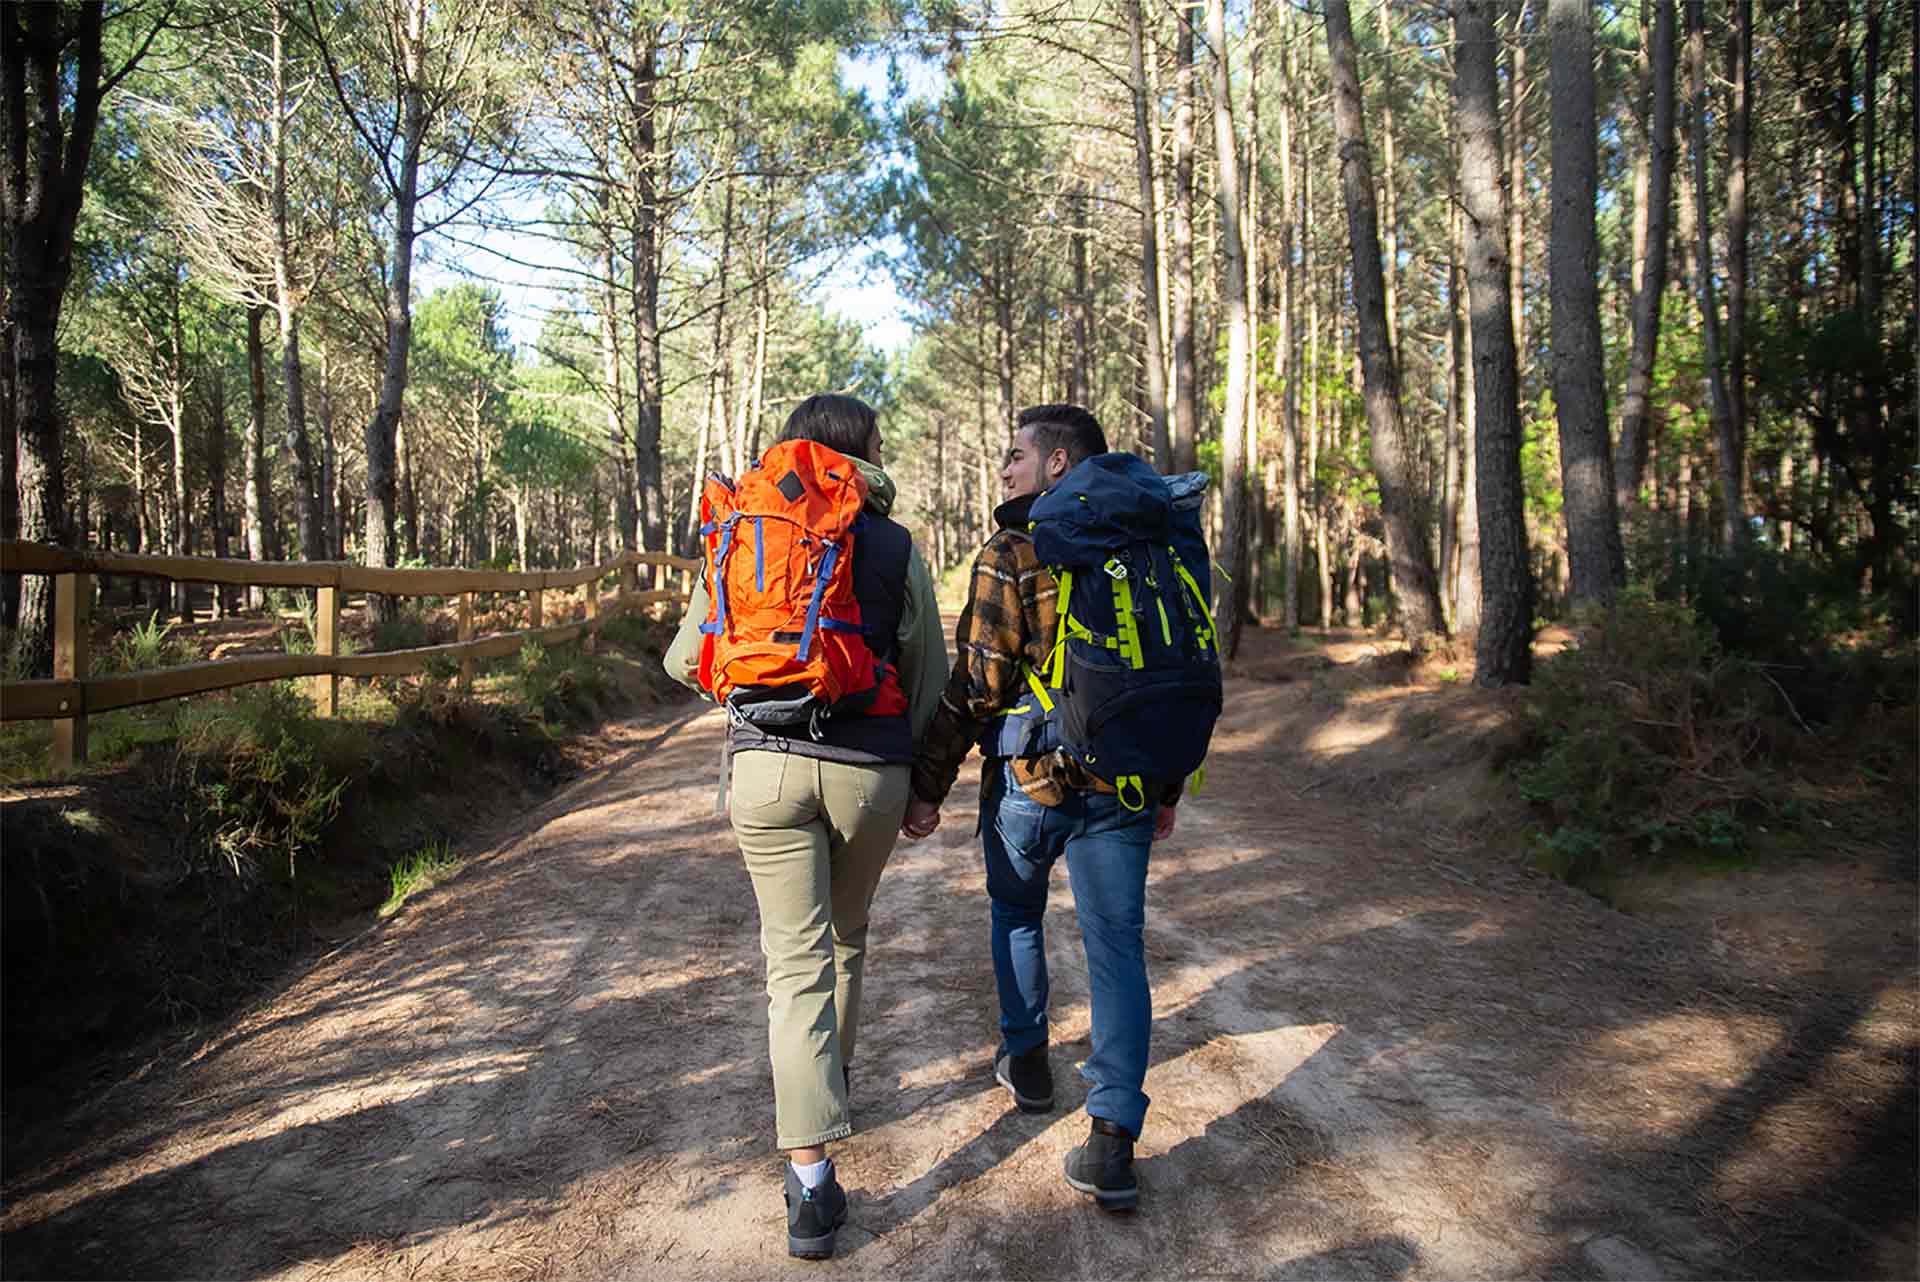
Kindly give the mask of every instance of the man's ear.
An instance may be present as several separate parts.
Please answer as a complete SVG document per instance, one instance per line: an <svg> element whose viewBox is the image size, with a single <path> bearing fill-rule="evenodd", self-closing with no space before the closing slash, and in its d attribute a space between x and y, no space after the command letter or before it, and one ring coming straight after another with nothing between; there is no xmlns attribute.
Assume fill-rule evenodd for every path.
<svg viewBox="0 0 1920 1282"><path fill-rule="evenodd" d="M1047 461L1047 471L1050 480L1057 480L1071 470L1071 462L1064 448L1057 448L1049 454Z"/></svg>

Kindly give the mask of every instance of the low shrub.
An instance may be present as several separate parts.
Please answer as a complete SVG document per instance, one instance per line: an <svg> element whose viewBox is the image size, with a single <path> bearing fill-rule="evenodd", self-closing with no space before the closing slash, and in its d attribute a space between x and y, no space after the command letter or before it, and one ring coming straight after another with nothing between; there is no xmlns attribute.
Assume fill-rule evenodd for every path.
<svg viewBox="0 0 1920 1282"><path fill-rule="evenodd" d="M288 883L297 885L298 859L318 846L338 811L354 766L366 753L365 733L350 722L317 719L292 682L272 682L241 689L229 702L210 704L182 718L175 765L194 804L185 817L195 844L222 861L236 880L245 883L284 868Z"/></svg>
<svg viewBox="0 0 1920 1282"><path fill-rule="evenodd" d="M192 662L201 657L187 641L172 635L174 624L160 622L159 613L155 610L144 623L137 623L115 637L105 656L104 672L125 672L176 666Z"/></svg>
<svg viewBox="0 0 1920 1282"><path fill-rule="evenodd" d="M516 690L519 701L530 717L550 730L589 724L618 696L617 686L591 657L572 646L551 650L531 640L523 646L518 656Z"/></svg>
<svg viewBox="0 0 1920 1282"><path fill-rule="evenodd" d="M1613 609L1581 619L1578 644L1543 665L1525 704L1532 746L1513 769L1515 784L1546 820L1539 839L1542 864L1573 882L1590 880L1630 858L1705 853L1724 856L1742 853L1750 824L1792 822L1805 816L1773 767L1799 731L1782 696L1754 662L1729 655L1689 607L1657 600L1642 586L1628 590Z"/></svg>

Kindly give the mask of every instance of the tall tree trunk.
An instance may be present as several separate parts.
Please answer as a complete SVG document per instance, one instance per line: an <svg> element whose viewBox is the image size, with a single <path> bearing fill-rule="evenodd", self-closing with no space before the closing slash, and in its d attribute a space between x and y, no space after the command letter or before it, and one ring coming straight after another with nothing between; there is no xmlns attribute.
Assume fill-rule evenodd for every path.
<svg viewBox="0 0 1920 1282"><path fill-rule="evenodd" d="M257 562L267 560L273 554L269 540L272 509L267 442L266 379L263 331L266 308L257 304L247 308L247 356L249 375L248 425L244 459L245 509L248 557ZM248 587L247 604L251 610L264 606L264 588Z"/></svg>
<svg viewBox="0 0 1920 1282"><path fill-rule="evenodd" d="M661 264L658 123L658 30L649 25L642 36L631 83L634 118L634 144L630 161L635 203L630 272L635 341L637 418L635 484L645 549L664 549L666 513L662 468L663 365L658 314Z"/></svg>
<svg viewBox="0 0 1920 1282"><path fill-rule="evenodd" d="M1708 211L1706 46L1704 0L1689 0L1688 11L1691 104L1689 126L1697 241L1694 280L1700 310L1711 417L1718 455L1719 482L1722 495L1722 545L1730 551L1744 537L1744 443L1731 412L1722 355L1723 348L1718 305L1714 283L1710 220Z"/></svg>
<svg viewBox="0 0 1920 1282"><path fill-rule="evenodd" d="M1467 310L1463 302L1464 279L1459 206L1451 191L1448 212L1448 255L1447 278L1448 315L1447 348L1449 369L1446 435L1443 451L1442 507L1439 562L1443 599L1449 606L1449 616L1456 631L1468 631L1462 620L1460 580L1463 513L1469 507L1463 502L1462 457L1471 432L1471 420L1464 407L1470 367L1466 347Z"/></svg>
<svg viewBox="0 0 1920 1282"><path fill-rule="evenodd" d="M1511 326L1517 354L1531 351L1525 307L1526 295L1526 146L1529 135L1525 120L1526 103L1532 87L1528 77L1527 20L1533 0L1519 0L1513 19L1513 39L1509 42L1508 115L1505 138L1508 148L1504 156L1508 167L1507 188L1507 254Z"/></svg>
<svg viewBox="0 0 1920 1282"><path fill-rule="evenodd" d="M1661 302L1666 289L1674 165L1676 0L1653 0L1653 23L1643 62L1648 99L1644 253L1632 303L1632 333L1624 406L1615 456L1616 508L1622 514L1636 501L1646 469L1653 370L1657 356L1661 321Z"/></svg>
<svg viewBox="0 0 1920 1282"><path fill-rule="evenodd" d="M1012 431L1015 413L1015 348L1017 337L1014 315L1014 289L1012 280L1015 268L1012 247L1003 243L994 247L995 268L990 290L994 303L995 337L995 364L998 393L998 420L1002 434Z"/></svg>
<svg viewBox="0 0 1920 1282"><path fill-rule="evenodd" d="M369 567L387 567L395 563L394 539L397 515L397 436L409 375L411 324L411 269L415 242L419 168L427 120L423 76L426 0L409 0L403 44L403 132L393 209L392 272L385 304L386 353L377 403L365 429L366 505L362 559ZM383 622L396 616L397 602L390 596L375 594L368 599L372 617Z"/></svg>
<svg viewBox="0 0 1920 1282"><path fill-rule="evenodd" d="M1749 271L1748 196L1751 125L1753 22L1753 0L1735 0L1733 8L1734 27L1729 44L1731 99L1728 119L1727 216L1727 361L1728 411L1733 439L1739 443L1742 457L1736 461L1736 476L1730 494L1745 493L1745 444L1749 427L1747 381L1746 318ZM1744 500L1732 505L1727 528L1730 547L1736 527L1744 531ZM1871 119L1874 93L1870 87L1865 109Z"/></svg>
<svg viewBox="0 0 1920 1282"><path fill-rule="evenodd" d="M272 193L274 240L272 251L276 309L282 352L283 387L286 419L285 443L291 459L295 512L303 560L325 559L319 501L307 428L300 346L300 312L292 270L293 249L288 214L286 120L289 112L285 70L284 34L287 20L284 1L275 4L271 28L271 71L275 104L269 126L273 158ZM370 452L369 474L374 466Z"/></svg>
<svg viewBox="0 0 1920 1282"><path fill-rule="evenodd" d="M11 382L2 399L10 404L17 441L13 479L18 497L18 536L31 541L68 544L62 419L56 391L59 319L72 268L72 245L102 98L110 87L102 81L101 43L104 5L98 1L76 5L31 4L0 7L0 101L6 102L6 168L0 198L6 224L6 319L12 359L0 370ZM53 578L32 574L22 579L15 647L15 669L35 678L51 674L53 654Z"/></svg>
<svg viewBox="0 0 1920 1282"><path fill-rule="evenodd" d="M1218 173L1220 237L1224 253L1223 288L1229 328L1224 417L1222 427L1222 516L1227 566L1225 589L1216 587L1216 620L1225 615L1221 654L1229 661L1236 656L1252 587L1248 509L1248 429L1247 394L1251 342L1247 292L1246 250L1241 228L1242 201L1239 158L1227 57L1224 0L1207 0L1206 19L1213 51L1214 131Z"/></svg>
<svg viewBox="0 0 1920 1282"><path fill-rule="evenodd" d="M1364 377L1364 397L1371 434L1371 455L1379 490L1398 623L1416 653L1446 629L1411 453L1402 418L1397 377L1388 332L1380 243L1350 14L1346 0L1328 0L1326 12L1335 133L1340 149L1343 188L1352 253L1354 300L1357 312L1359 353Z"/></svg>
<svg viewBox="0 0 1920 1282"><path fill-rule="evenodd" d="M1280 235L1280 323L1274 361L1275 378L1282 391L1282 487L1283 625L1290 633L1300 627L1299 592L1301 506L1300 489L1299 359L1296 350L1297 295L1301 288L1294 260L1296 221L1293 128L1298 60L1293 35L1292 9L1280 9L1285 82L1280 99L1279 154L1281 220Z"/></svg>
<svg viewBox="0 0 1920 1282"><path fill-rule="evenodd" d="M1508 252L1506 194L1501 181L1502 152L1495 65L1497 45L1491 8L1499 0L1458 0L1455 7L1457 112L1462 196L1467 222L1467 270L1471 304L1476 415L1474 460L1481 588L1480 630L1476 647L1477 681L1484 685L1524 684L1530 677L1533 585L1529 564L1520 458L1521 436Z"/></svg>
<svg viewBox="0 0 1920 1282"><path fill-rule="evenodd" d="M191 508L188 496L185 393L188 381L181 302L182 282L178 274L170 278L169 323L168 422L172 452L170 481L169 552L175 557L186 557L192 554L190 527ZM171 585L172 611L176 618L191 622L189 584L175 579Z"/></svg>
<svg viewBox="0 0 1920 1282"><path fill-rule="evenodd" d="M326 560L344 559L341 515L339 509L339 479L338 446L333 413L333 383L329 349L323 338L319 350L319 379L316 406L320 431L319 472L316 500L319 516L321 554Z"/></svg>
<svg viewBox="0 0 1920 1282"><path fill-rule="evenodd" d="M1089 242L1091 234L1088 190L1086 180L1082 179L1076 182L1069 201L1070 219L1069 237L1071 268L1073 274L1071 377L1067 401L1084 406L1093 403L1092 375L1095 359L1093 348L1093 312L1089 265Z"/></svg>
<svg viewBox="0 0 1920 1282"><path fill-rule="evenodd" d="M1191 14L1184 8L1176 10L1177 23L1173 189L1171 229L1171 327L1174 377L1173 471L1189 472L1197 467L1198 394L1194 326L1194 178L1195 46Z"/></svg>
<svg viewBox="0 0 1920 1282"><path fill-rule="evenodd" d="M1398 326L1399 238L1399 213L1397 182L1397 139L1394 108L1395 68L1392 13L1389 4L1381 3L1374 8L1382 53L1380 100L1383 166L1380 176L1381 202L1381 230L1384 248L1383 275L1388 344L1397 363L1401 349Z"/></svg>
<svg viewBox="0 0 1920 1282"><path fill-rule="evenodd" d="M210 530L213 557L226 560L230 554L229 532L227 527L228 431L225 370L217 364L212 364L206 373L208 422L208 496L207 517ZM223 585L215 585L211 593L215 618L226 617L234 591Z"/></svg>
<svg viewBox="0 0 1920 1282"><path fill-rule="evenodd" d="M1129 50L1135 138L1135 156L1140 195L1140 255L1143 303L1144 356L1147 409L1150 418L1155 466L1167 473L1175 465L1168 419L1166 365L1163 337L1165 322L1162 303L1163 289L1159 271L1160 248L1158 235L1159 205L1153 167L1154 141L1149 118L1150 103L1143 51L1143 17L1141 0L1129 0Z"/></svg>
<svg viewBox="0 0 1920 1282"><path fill-rule="evenodd" d="M416 563L420 560L420 531L419 506L413 462L414 455L411 436L403 419L397 428L396 444L400 468L399 472L398 495L401 524L403 556Z"/></svg>
<svg viewBox="0 0 1920 1282"><path fill-rule="evenodd" d="M601 259L600 302L600 341L602 373L606 389L606 448L616 461L620 479L616 486L616 519L620 547L624 553L638 551L637 508L633 486L634 472L629 465L630 445L626 424L626 402L623 385L623 368L619 351L614 255L609 226L607 244ZM482 446L481 424L475 421L476 459ZM610 196L602 196L601 209L605 218L610 205ZM477 494L483 476L477 464L474 479Z"/></svg>
<svg viewBox="0 0 1920 1282"><path fill-rule="evenodd" d="M1549 0L1552 199L1550 283L1552 359L1570 573L1570 601L1609 605L1626 578L1616 507L1605 396L1596 228L1597 148L1593 60L1593 0Z"/></svg>

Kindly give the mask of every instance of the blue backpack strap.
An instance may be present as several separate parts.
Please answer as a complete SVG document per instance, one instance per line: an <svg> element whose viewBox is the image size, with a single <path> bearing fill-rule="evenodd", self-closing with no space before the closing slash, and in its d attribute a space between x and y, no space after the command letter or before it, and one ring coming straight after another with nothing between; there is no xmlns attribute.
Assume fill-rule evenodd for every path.
<svg viewBox="0 0 1920 1282"><path fill-rule="evenodd" d="M721 632L726 627L727 611L727 599L725 581L725 568L739 517L735 516L720 526L721 540L714 559L713 581L710 585L716 604L716 619L710 623L703 623L700 627L701 633L712 634Z"/></svg>
<svg viewBox="0 0 1920 1282"><path fill-rule="evenodd" d="M755 567L756 591L765 591L765 558L763 518L756 516L754 520L755 538Z"/></svg>
<svg viewBox="0 0 1920 1282"><path fill-rule="evenodd" d="M809 656L813 639L820 625L820 611L825 592L841 553L841 544L834 542L828 542L820 559L813 592L807 610L797 653L797 658L804 663Z"/></svg>

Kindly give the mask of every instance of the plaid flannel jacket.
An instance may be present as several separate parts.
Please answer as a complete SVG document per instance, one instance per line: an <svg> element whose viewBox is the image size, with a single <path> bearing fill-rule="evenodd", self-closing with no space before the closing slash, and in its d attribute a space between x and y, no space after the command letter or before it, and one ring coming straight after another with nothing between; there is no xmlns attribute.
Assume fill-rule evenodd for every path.
<svg viewBox="0 0 1920 1282"><path fill-rule="evenodd" d="M976 556L968 600L956 625L956 659L932 721L918 749L912 775L913 793L925 801L942 802L952 788L962 763L993 717L1021 702L1027 691L1023 662L1038 671L1047 658L1057 628L1058 594L1055 579L1039 560L1027 530L1028 514L1037 494L1002 503L993 515L1000 528ZM1069 790L1115 791L1065 752L1058 749L1035 758L1012 758L1013 775L1030 798L1049 806L1061 804ZM1167 787L1160 803L1175 805L1181 796L1184 780ZM983 766L982 787L984 793L992 763Z"/></svg>

